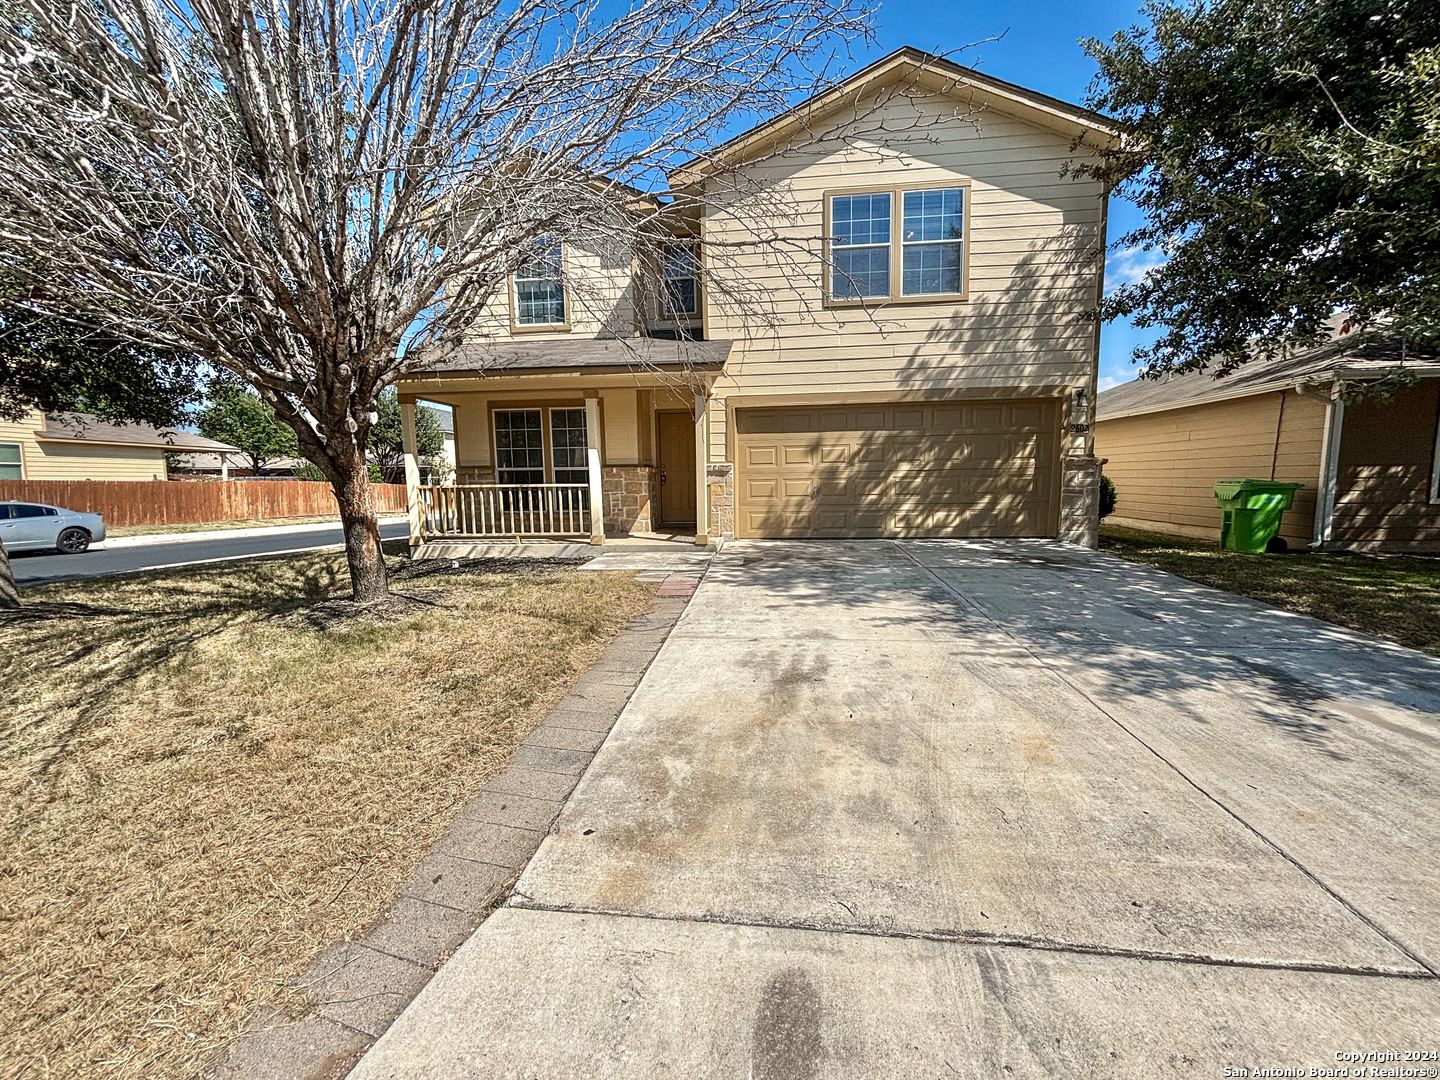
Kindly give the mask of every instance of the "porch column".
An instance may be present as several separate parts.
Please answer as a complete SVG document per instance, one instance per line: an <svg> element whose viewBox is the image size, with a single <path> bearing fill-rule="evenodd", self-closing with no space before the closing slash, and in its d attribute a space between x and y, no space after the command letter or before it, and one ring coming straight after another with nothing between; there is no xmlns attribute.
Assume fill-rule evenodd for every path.
<svg viewBox="0 0 1440 1080"><path fill-rule="evenodd" d="M409 519L409 542L412 549L421 545L424 539L421 524L420 483L416 445L415 402L401 400L400 405L404 470L407 495L407 508Z"/></svg>
<svg viewBox="0 0 1440 1080"><path fill-rule="evenodd" d="M600 443L600 420L598 391L587 391L585 398L587 449L587 472L589 488L590 523L590 544L602 546L605 542Z"/></svg>
<svg viewBox="0 0 1440 1080"><path fill-rule="evenodd" d="M1326 405L1325 427L1323 431L1321 457L1315 515L1314 538L1310 547L1319 548L1331 541L1333 536L1333 523L1338 487L1338 471L1345 410L1344 383L1337 380L1332 386Z"/></svg>
<svg viewBox="0 0 1440 1080"><path fill-rule="evenodd" d="M695 394L696 500L696 525L695 544L702 545L708 544L709 512L709 489L707 472L708 448L708 395L706 389L697 389Z"/></svg>

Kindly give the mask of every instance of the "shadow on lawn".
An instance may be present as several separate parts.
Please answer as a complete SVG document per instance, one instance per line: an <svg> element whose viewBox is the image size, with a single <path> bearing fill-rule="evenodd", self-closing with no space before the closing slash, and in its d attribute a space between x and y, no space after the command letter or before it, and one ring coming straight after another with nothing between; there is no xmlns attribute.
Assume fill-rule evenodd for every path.
<svg viewBox="0 0 1440 1080"><path fill-rule="evenodd" d="M198 643L238 625L270 619L320 604L349 586L342 556L325 555L258 559L43 586L28 590L20 610L0 612L0 709L17 718L0 736L0 755L28 759L31 779L43 778L63 760L79 734L103 718L115 690L183 658Z"/></svg>

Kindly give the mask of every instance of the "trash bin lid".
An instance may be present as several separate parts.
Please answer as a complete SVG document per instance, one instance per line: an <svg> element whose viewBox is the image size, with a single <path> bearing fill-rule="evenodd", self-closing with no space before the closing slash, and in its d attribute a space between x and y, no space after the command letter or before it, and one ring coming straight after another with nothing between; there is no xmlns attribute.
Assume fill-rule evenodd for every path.
<svg viewBox="0 0 1440 1080"><path fill-rule="evenodd" d="M1242 502L1253 496L1275 495L1284 496L1288 499L1293 497L1293 493L1305 484L1245 478L1243 479L1224 479L1214 484L1214 494L1218 504Z"/></svg>

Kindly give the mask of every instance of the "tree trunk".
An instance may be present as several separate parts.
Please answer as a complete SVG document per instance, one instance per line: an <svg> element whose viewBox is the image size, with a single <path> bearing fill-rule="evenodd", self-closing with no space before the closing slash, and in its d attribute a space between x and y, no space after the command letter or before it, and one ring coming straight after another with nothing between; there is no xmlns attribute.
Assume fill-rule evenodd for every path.
<svg viewBox="0 0 1440 1080"><path fill-rule="evenodd" d="M9 557L2 542L0 542L0 610L9 610L18 609L21 605L18 591Z"/></svg>
<svg viewBox="0 0 1440 1080"><path fill-rule="evenodd" d="M369 602L383 599L389 595L388 576L384 560L382 545L364 454L352 455L352 460L339 467L339 477L331 484L337 500L345 541L346 555L352 582L352 598L358 602Z"/></svg>

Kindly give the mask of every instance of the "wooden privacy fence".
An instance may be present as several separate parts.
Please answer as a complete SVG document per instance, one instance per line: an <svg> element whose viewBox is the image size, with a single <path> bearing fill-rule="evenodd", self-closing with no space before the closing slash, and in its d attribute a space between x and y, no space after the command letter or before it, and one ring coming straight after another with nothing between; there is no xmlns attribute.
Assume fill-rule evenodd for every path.
<svg viewBox="0 0 1440 1080"><path fill-rule="evenodd" d="M0 480L0 501L17 500L45 503L80 512L101 513L109 526L159 525L337 515L337 505L328 482L273 480L203 481L78 481ZM373 484L371 488L377 512L388 514L407 512L405 485Z"/></svg>
<svg viewBox="0 0 1440 1080"><path fill-rule="evenodd" d="M426 537L553 537L590 535L590 490L587 484L424 486L419 488L421 533Z"/></svg>

